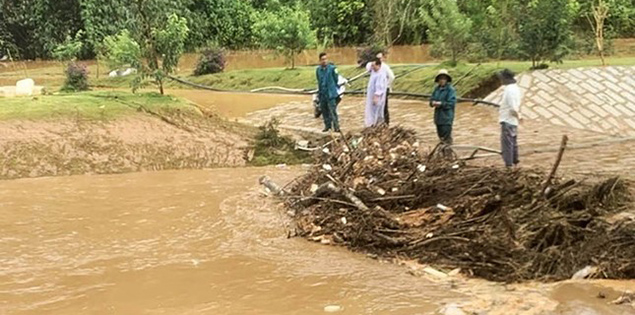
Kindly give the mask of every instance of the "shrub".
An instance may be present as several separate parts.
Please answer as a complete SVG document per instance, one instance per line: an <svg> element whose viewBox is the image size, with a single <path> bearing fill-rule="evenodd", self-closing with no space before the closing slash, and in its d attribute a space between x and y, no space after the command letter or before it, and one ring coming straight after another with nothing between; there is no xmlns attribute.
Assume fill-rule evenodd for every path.
<svg viewBox="0 0 635 315"><path fill-rule="evenodd" d="M541 63L531 67L530 66L530 70L541 70L548 69L549 67L549 65L545 63Z"/></svg>
<svg viewBox="0 0 635 315"><path fill-rule="evenodd" d="M259 127L259 131L256 135L254 140L254 158L251 162L251 165L260 166L285 163L290 165L294 164L309 163L312 161L312 155L308 152L295 149L295 143L293 139L287 136L281 135L278 128L279 124L278 120L274 118L263 125Z"/></svg>
<svg viewBox="0 0 635 315"><path fill-rule="evenodd" d="M201 75L218 73L223 72L226 64L225 51L220 48L215 47L211 48L208 48L203 51L197 63L194 75L198 76Z"/></svg>
<svg viewBox="0 0 635 315"><path fill-rule="evenodd" d="M483 45L479 43L469 43L467 49L467 61L471 63L478 63L485 62L487 59L487 52Z"/></svg>
<svg viewBox="0 0 635 315"><path fill-rule="evenodd" d="M88 72L86 67L75 62L70 62L66 70L66 80L62 89L64 91L84 91L89 89L88 80Z"/></svg>
<svg viewBox="0 0 635 315"><path fill-rule="evenodd" d="M360 67L365 67L367 63L373 61L378 53L382 53L386 54L387 52L386 48L383 46L376 44L375 45L369 46L362 49L358 51L358 63Z"/></svg>

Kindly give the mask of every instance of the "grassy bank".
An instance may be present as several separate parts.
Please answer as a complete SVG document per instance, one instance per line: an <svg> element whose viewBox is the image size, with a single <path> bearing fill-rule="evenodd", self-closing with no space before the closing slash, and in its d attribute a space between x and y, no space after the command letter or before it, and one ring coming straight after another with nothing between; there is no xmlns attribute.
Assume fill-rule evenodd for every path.
<svg viewBox="0 0 635 315"><path fill-rule="evenodd" d="M314 88L316 84L314 67L299 67L293 70L278 68L236 70L214 75L208 75L196 77L191 75L190 69L183 69L177 76L192 82L209 86L220 89L239 91L246 91L267 86L281 86L291 88ZM467 94L472 91L499 69L509 68L517 72L527 71L531 65L529 62L514 61L485 62L475 69L476 64L462 64L449 70L454 77L459 94L463 96L477 96ZM433 86L433 78L438 70L445 66L432 65L419 69L404 76L400 76L395 83L395 89L399 91L421 93L429 93ZM50 67L29 70L28 75L34 78L37 84L46 86L49 91L56 91L63 82L64 78L61 67L52 66ZM99 80L94 75L96 66L92 65L88 67L91 74L89 82L92 86L100 88L129 88L131 78L109 78L103 75L104 69ZM579 59L577 60L566 60L561 64L550 64L551 69L567 69L581 67L601 66L599 59ZM0 73L0 84L14 84L16 79L23 78L25 74L21 71L5 72ZM617 66L624 65L635 65L635 57L611 57L606 60L609 65ZM357 75L362 70L352 65L338 65L341 73L348 77ZM392 65L396 76L417 68L419 65L404 65L397 64ZM174 89L189 89L190 87L174 82L168 82L166 87ZM349 88L355 90L364 89L366 80L359 80ZM462 79L469 72L471 73Z"/></svg>
<svg viewBox="0 0 635 315"><path fill-rule="evenodd" d="M21 119L30 120L64 118L74 118L79 117L83 119L98 120L109 120L137 113L141 107L151 111L171 111L176 110L193 113L196 111L196 106L178 98L163 96L156 93L142 93L134 94L126 92L84 92L82 93L46 95L34 97L19 97L2 99L2 106L0 106L0 120Z"/></svg>
<svg viewBox="0 0 635 315"><path fill-rule="evenodd" d="M473 64L460 64L456 67L434 64L424 66L420 65L393 65L393 70L398 77L395 83L395 90L404 92L423 93L429 93L434 87L434 78L439 69L447 68L453 76L459 95L478 97L484 96L483 91L487 94L488 89L480 90L490 77L500 69L509 68L518 73L525 71L532 65L528 62L508 61L483 63L479 65ZM239 91L247 91L268 86L278 86L301 89L312 89L316 86L315 67L300 67L292 70L280 68L237 70L218 74L201 76L179 75L184 79L191 82L220 89ZM600 66L599 60L589 59L573 60L551 65L551 69L567 69L581 67ZM109 78L95 82L98 86L109 87L129 87L129 78ZM350 65L343 65L339 67L340 73L349 78L363 72L360 68ZM635 56L626 58L611 58L607 62L612 65L635 65ZM360 79L352 84L349 90L365 90L366 79ZM174 82L168 82L168 88L189 88L191 87Z"/></svg>

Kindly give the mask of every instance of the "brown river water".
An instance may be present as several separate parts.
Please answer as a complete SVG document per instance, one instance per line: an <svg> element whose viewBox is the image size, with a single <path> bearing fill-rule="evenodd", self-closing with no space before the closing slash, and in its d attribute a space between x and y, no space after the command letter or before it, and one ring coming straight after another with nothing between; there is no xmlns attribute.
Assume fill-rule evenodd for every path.
<svg viewBox="0 0 635 315"><path fill-rule="evenodd" d="M529 284L509 286L459 278L450 281L410 275L408 267L377 261L341 248L320 245L297 238L287 238L288 218L272 199L262 195L256 179L266 173L282 184L303 171L299 168L255 168L139 173L120 175L62 177L0 181L0 314L323 314L327 306L337 306L342 314L433 314L446 303L455 303L494 314L536 314L555 312L562 314L628 314L629 309L610 305L595 297L602 290L612 300L633 282L566 283L554 285Z"/></svg>
<svg viewBox="0 0 635 315"><path fill-rule="evenodd" d="M279 179L289 179L299 171L249 168L201 171L160 172L105 176L85 176L30 179L0 182L0 314L143 314L323 314L325 306L335 304L344 307L349 314L367 314L381 312L409 314L434 310L438 299L458 296L408 275L399 266L381 264L338 248L322 246L299 239L287 239L287 222L283 213L258 192L257 177L267 173Z"/></svg>
<svg viewBox="0 0 635 315"><path fill-rule="evenodd" d="M0 314L323 314L328 306L342 314L435 314L448 304L484 314L635 314L635 308L608 304L626 290L635 291L634 281L594 281L507 285L459 277L439 279L424 273L421 266L380 262L342 248L320 245L297 238L287 238L290 221L273 199L263 196L257 184L258 177L266 173L280 183L287 182L304 170L297 168L251 168L139 173L119 175L62 177L0 181ZM237 94L174 90L168 93L186 98L202 106L214 108L227 118L240 118L251 112L297 101L308 102L305 96ZM262 53L259 57L230 57L229 69L282 66L282 60ZM393 63L426 62L427 52L420 45L394 49L390 57ZM332 58L340 63L355 63L356 55L352 47L332 51ZM297 59L298 64L313 64L314 51ZM192 66L196 56L188 55L182 61L187 68ZM35 62L28 64L29 69L39 68ZM57 64L41 62L40 67ZM596 298L601 291L606 299ZM418 106L406 103L401 106Z"/></svg>
<svg viewBox="0 0 635 315"><path fill-rule="evenodd" d="M226 69L228 70L283 67L288 66L284 58L271 51L265 50L252 50L248 51L228 51L226 58ZM429 55L429 47L426 45L411 45L407 46L395 46L391 48L389 56L390 62L394 64L409 63L423 63L433 60ZM34 70L45 68L60 68L51 70L59 71L63 68L59 62L52 60L37 60L39 61L16 62L17 63L5 62L0 62L0 73L5 72L17 72L21 74L28 73ZM341 64L355 64L357 61L357 48L351 47L338 47L326 49L330 56L331 61ZM307 50L295 57L296 66L304 66L317 64L320 51L314 49ZM179 65L180 71L190 71L195 68L199 57L199 53L187 53L182 56ZM82 61L82 63L93 66L96 61ZM101 67L101 73L106 73L107 68Z"/></svg>

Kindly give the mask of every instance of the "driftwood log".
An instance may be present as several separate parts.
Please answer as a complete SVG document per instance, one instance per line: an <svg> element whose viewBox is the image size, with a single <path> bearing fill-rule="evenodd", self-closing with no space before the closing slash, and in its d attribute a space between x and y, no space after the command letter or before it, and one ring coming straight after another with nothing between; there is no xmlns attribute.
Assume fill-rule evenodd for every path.
<svg viewBox="0 0 635 315"><path fill-rule="evenodd" d="M259 178L259 183L264 186L276 196L282 196L286 194L286 193L279 185L274 182L267 176L263 176Z"/></svg>

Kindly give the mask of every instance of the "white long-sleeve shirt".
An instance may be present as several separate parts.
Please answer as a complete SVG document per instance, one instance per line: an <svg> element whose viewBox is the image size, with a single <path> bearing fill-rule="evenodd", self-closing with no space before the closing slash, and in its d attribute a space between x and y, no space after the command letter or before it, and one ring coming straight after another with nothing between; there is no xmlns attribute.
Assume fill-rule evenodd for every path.
<svg viewBox="0 0 635 315"><path fill-rule="evenodd" d="M348 80L342 76L340 75L338 75L338 95L341 97L345 91L346 89L346 85L348 82Z"/></svg>
<svg viewBox="0 0 635 315"><path fill-rule="evenodd" d="M517 84L509 84L504 87L503 95L501 105L499 109L499 122L504 122L514 126L519 126L520 108L522 97L522 92ZM515 117L512 112L516 112L517 114Z"/></svg>

